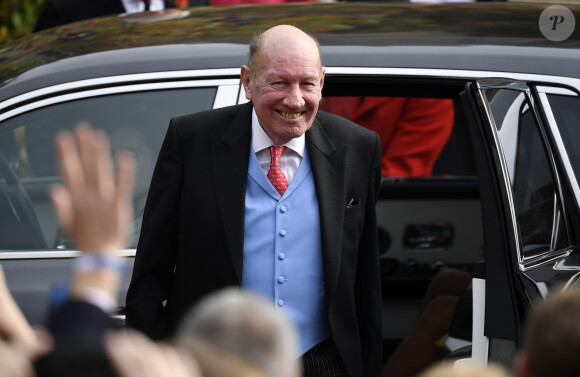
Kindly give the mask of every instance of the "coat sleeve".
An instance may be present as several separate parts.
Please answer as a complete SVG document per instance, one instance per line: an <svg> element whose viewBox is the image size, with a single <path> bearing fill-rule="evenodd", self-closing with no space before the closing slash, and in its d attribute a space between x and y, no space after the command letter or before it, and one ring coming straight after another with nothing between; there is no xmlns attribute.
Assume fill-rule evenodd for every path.
<svg viewBox="0 0 580 377"><path fill-rule="evenodd" d="M34 364L36 375L41 376L58 376L87 375L87 370L92 375L103 377L112 377L117 375L107 356L103 343L103 338L106 333L115 330L121 331L123 326L99 308L85 301L68 300L57 307L51 308L45 328L51 333L53 345L52 351L36 360Z"/></svg>
<svg viewBox="0 0 580 377"><path fill-rule="evenodd" d="M180 149L178 132L173 119L170 124L159 154L153 175L143 215L141 232L137 249L131 282L127 293L126 310L127 324L143 332L153 339L159 339L168 336L164 303L167 299L174 280L174 270L178 244L179 232L179 218L178 214L182 183L182 157Z"/></svg>
<svg viewBox="0 0 580 377"><path fill-rule="evenodd" d="M360 334L362 358L362 376L369 377L378 377L382 366L382 301L377 229L376 212L375 208L378 198L381 179L381 150L379 138L376 134L373 156L369 176L368 196L364 227L359 246L359 257L355 285L357 301L357 312Z"/></svg>

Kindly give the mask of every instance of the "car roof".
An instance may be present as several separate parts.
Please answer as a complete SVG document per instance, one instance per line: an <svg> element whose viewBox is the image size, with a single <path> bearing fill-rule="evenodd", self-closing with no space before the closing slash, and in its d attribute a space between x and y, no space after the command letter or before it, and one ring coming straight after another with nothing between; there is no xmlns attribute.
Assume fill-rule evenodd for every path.
<svg viewBox="0 0 580 377"><path fill-rule="evenodd" d="M42 31L0 47L0 101L33 90L72 81L116 75L165 71L230 68L238 68L245 63L250 39L256 33L278 24L293 24L314 35L320 42L324 65L328 67L377 67L447 69L531 73L574 77L579 78L580 41L577 30L565 41L553 42L543 36L538 25L539 16L548 5L499 3L411 4L338 2L334 3L304 3L227 7L201 7L185 10L169 9L165 11L123 15L83 21ZM568 6L573 12L578 13L580 6Z"/></svg>

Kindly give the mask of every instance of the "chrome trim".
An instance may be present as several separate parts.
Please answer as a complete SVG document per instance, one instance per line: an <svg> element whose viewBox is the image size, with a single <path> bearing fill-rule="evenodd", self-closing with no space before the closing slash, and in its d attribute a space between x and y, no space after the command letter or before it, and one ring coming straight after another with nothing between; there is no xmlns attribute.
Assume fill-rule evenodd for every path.
<svg viewBox="0 0 580 377"><path fill-rule="evenodd" d="M234 105L236 104L240 85L240 80L236 80L239 81L234 85L222 85L218 86L218 88L215 99L213 105L213 109Z"/></svg>
<svg viewBox="0 0 580 377"><path fill-rule="evenodd" d="M558 196L556 192L554 192L554 198L553 219L552 232L550 244L550 248L551 250L555 250L556 249L557 239L560 227L560 219L563 214L561 214L561 212L559 208L559 203Z"/></svg>
<svg viewBox="0 0 580 377"><path fill-rule="evenodd" d="M0 260L27 259L51 259L74 258L79 256L82 252L75 250L66 250L58 251L60 250L34 251L18 251L4 251L0 252ZM127 249L118 251L117 255L124 257L134 257L136 253L136 249Z"/></svg>
<svg viewBox="0 0 580 377"><path fill-rule="evenodd" d="M222 79L218 80L181 81L168 83L168 82L127 85L88 90L55 96L42 100L21 106L0 115L0 122L12 117L35 109L62 102L91 97L106 95L139 91L183 88L200 87L227 85L239 85L239 79Z"/></svg>
<svg viewBox="0 0 580 377"><path fill-rule="evenodd" d="M568 257L573 251L572 247L567 249L557 250L553 251L545 252L538 256L531 257L527 259L521 260L519 264L519 270L523 272L542 266L552 263L564 257Z"/></svg>
<svg viewBox="0 0 580 377"><path fill-rule="evenodd" d="M499 164L503 181L503 197L507 200L508 208L504 208L507 212L508 217L511 222L511 238L512 246L516 252L518 261L521 262L523 256L517 222L517 217L515 213L515 207L511 185L511 180L509 176L509 172L503 149L498 133L496 124L487 97L484 92L485 89L491 89L500 88L504 89L509 86L510 82L505 81L501 82L497 81L497 86L493 86L491 82L484 82L476 81L476 86L482 99L482 104L486 113L486 116L491 125L491 130L494 142L495 152L494 156ZM515 90L522 91L522 83L518 83L517 87L521 89L516 89L509 87L510 90ZM528 92L530 89L525 86ZM525 96L526 90L523 90Z"/></svg>
<svg viewBox="0 0 580 377"><path fill-rule="evenodd" d="M472 278L472 310L473 314L472 329L472 350L471 359L475 364L483 366L487 365L489 353L489 339L485 334L485 321L486 283L486 279Z"/></svg>
<svg viewBox="0 0 580 377"><path fill-rule="evenodd" d="M159 72L136 74L112 76L77 81L51 86L26 93L9 99L0 103L0 111L5 108L16 104L20 102L27 101L40 96L52 95L58 92L77 90L89 87L122 83L136 83L140 81L165 80L188 79L196 79L201 77L207 79L213 76L233 76L239 79L240 68L228 68L226 69L218 69L196 70Z"/></svg>
<svg viewBox="0 0 580 377"><path fill-rule="evenodd" d="M576 200L576 209L580 212L580 186L577 180L562 138L550 105L547 95L552 93L542 90L547 87L537 87L539 98L548 122L548 126L557 149L560 158L565 169L569 184L570 184ZM576 97L578 97L577 93L571 92ZM562 93L553 93L557 95Z"/></svg>
<svg viewBox="0 0 580 377"><path fill-rule="evenodd" d="M570 261L566 259L561 259L556 262L553 267L554 270L563 271L580 271L580 266L576 263L577 264L568 265L565 263L570 262L574 263L574 261ZM573 251L574 250L570 251L573 252Z"/></svg>
<svg viewBox="0 0 580 377"><path fill-rule="evenodd" d="M518 91L525 92L529 91L529 89L525 82L519 81L514 81L510 80L508 81L504 78L487 78L478 80L478 84L480 88L485 89L505 89Z"/></svg>
<svg viewBox="0 0 580 377"><path fill-rule="evenodd" d="M536 86L537 91L542 93L553 94L561 95L574 96L578 96L578 94L571 90L564 88L559 87L543 86Z"/></svg>

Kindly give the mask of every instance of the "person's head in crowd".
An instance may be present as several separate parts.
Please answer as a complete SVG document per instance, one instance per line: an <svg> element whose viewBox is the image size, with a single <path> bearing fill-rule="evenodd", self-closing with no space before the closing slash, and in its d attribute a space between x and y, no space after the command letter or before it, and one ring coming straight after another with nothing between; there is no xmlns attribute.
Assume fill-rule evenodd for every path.
<svg viewBox="0 0 580 377"><path fill-rule="evenodd" d="M298 28L288 25L280 25L267 30L254 38L251 43L248 64L243 66L241 70L241 78L246 94L246 98L252 102L261 126L268 135L277 145L281 145L305 133L311 126L317 113L322 94L325 70L322 65L319 46L316 40Z"/></svg>
<svg viewBox="0 0 580 377"><path fill-rule="evenodd" d="M223 352L239 356L241 360L257 367L264 377L295 377L300 375L298 362L296 358L298 351L297 341L293 324L281 313L276 311L272 303L253 293L236 288L228 288L207 297L194 306L184 318L177 332L176 344L188 347L191 338L197 339Z"/></svg>
<svg viewBox="0 0 580 377"><path fill-rule="evenodd" d="M517 377L569 377L578 376L580 368L580 288L576 287L561 291L556 289L554 294L549 295L545 301L541 301L532 311L528 318L524 334L523 347L516 358L515 367Z"/></svg>
<svg viewBox="0 0 580 377"><path fill-rule="evenodd" d="M179 342L177 349L193 358L199 369L200 375L204 377L265 377L265 374L256 363L250 361L236 353L216 346L205 340L198 337L191 336L187 337L182 337Z"/></svg>
<svg viewBox="0 0 580 377"><path fill-rule="evenodd" d="M466 363L458 365L452 362L444 362L435 365L423 372L417 377L511 377L511 374L502 366L494 364L489 364L486 366L481 366L470 363Z"/></svg>

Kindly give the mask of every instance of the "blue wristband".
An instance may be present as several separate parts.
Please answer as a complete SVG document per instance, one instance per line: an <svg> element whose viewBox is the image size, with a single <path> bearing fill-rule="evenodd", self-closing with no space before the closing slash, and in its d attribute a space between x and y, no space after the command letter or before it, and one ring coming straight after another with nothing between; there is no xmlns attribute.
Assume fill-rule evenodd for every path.
<svg viewBox="0 0 580 377"><path fill-rule="evenodd" d="M123 259L115 255L99 253L82 253L74 262L73 266L73 270L78 273L89 272L94 271L100 269L110 269L118 271L123 272L125 268L125 263Z"/></svg>

